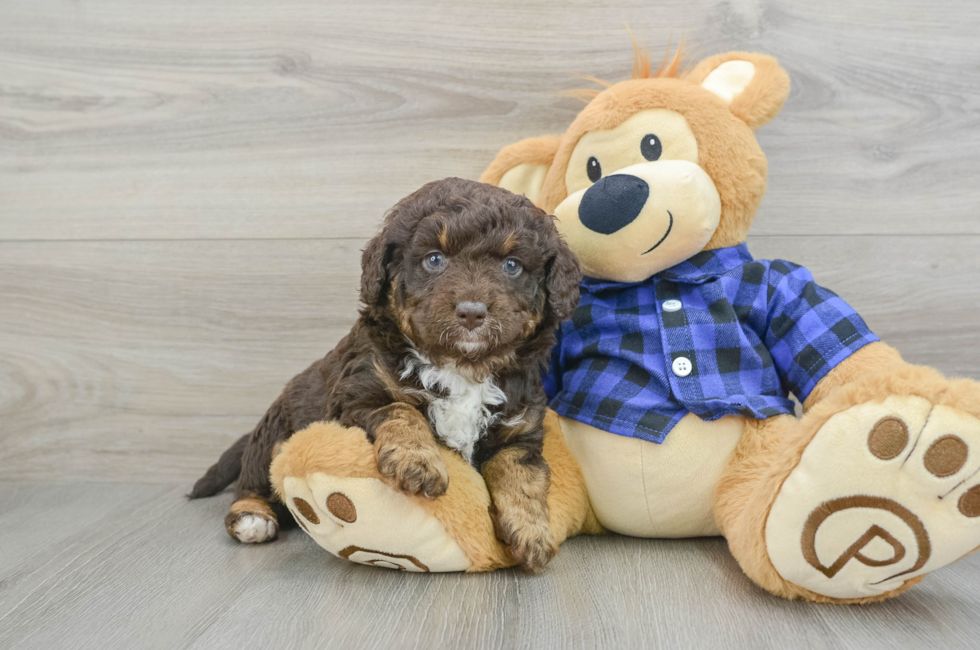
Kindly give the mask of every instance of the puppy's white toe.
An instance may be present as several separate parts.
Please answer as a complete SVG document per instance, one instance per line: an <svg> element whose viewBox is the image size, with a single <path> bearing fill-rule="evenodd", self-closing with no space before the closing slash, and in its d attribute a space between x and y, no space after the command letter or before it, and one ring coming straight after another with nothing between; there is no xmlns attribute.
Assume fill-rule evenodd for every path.
<svg viewBox="0 0 980 650"><path fill-rule="evenodd" d="M253 514L245 514L234 524L233 533L234 537L240 542L245 543L260 543L268 541L275 538L278 532L276 523Z"/></svg>

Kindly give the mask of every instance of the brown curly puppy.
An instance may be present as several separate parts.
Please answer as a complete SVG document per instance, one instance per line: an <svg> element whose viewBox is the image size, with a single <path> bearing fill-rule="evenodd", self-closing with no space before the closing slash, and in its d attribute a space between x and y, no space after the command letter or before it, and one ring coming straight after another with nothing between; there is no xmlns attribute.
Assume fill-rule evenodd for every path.
<svg viewBox="0 0 980 650"><path fill-rule="evenodd" d="M452 178L428 184L398 203L387 215L381 230L362 253L361 315L350 333L327 355L291 381L254 430L234 444L195 486L191 498L213 495L238 478L237 497L225 521L228 533L241 542L261 542L274 538L286 510L273 498L268 471L278 443L317 420L337 420L346 427L361 427L375 447L380 473L401 491L433 499L445 493L449 480L436 440L457 451L482 472L493 500L492 513L499 537L523 566L533 570L543 567L557 550L548 527L549 468L541 456L546 399L540 373L549 361L557 326L576 306L581 275L577 261L561 239L549 216L524 197L486 184Z"/></svg>

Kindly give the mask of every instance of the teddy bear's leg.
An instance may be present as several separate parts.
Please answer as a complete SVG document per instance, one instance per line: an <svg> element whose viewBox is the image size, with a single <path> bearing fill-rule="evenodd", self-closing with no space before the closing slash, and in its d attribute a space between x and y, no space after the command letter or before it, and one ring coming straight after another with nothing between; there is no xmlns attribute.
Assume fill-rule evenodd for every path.
<svg viewBox="0 0 980 650"><path fill-rule="evenodd" d="M948 381L931 369L904 364L890 373L859 379L834 391L799 420L788 415L748 424L733 459L716 492L716 518L741 566L754 581L777 595L823 602L870 602L896 595L918 584L924 574L960 559L980 546L980 384L967 380Z"/></svg>
<svg viewBox="0 0 980 650"><path fill-rule="evenodd" d="M335 423L317 423L293 435L274 460L271 470L273 486L302 528L322 547L336 556L359 563L410 571L487 571L515 564L506 548L497 541L489 513L490 497L481 475L457 454L445 448L440 449L449 474L448 492L434 500L405 494L393 488L378 472L375 451L361 430L344 428ZM548 415L554 431L548 430L545 441L545 457L551 469L552 483L548 499L553 538L558 543L577 532L595 530L581 472L562 441L555 414Z"/></svg>

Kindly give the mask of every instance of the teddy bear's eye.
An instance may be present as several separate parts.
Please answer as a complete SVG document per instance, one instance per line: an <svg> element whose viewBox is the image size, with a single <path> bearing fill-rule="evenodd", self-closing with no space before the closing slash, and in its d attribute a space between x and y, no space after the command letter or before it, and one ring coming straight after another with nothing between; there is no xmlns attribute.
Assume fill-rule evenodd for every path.
<svg viewBox="0 0 980 650"><path fill-rule="evenodd" d="M654 161L659 159L662 153L662 145L658 137L654 134L646 134L641 140L641 152L645 159L649 161Z"/></svg>
<svg viewBox="0 0 980 650"><path fill-rule="evenodd" d="M587 160L587 174L590 181L594 183L600 179L602 175L602 171L601 166L596 157L592 156Z"/></svg>

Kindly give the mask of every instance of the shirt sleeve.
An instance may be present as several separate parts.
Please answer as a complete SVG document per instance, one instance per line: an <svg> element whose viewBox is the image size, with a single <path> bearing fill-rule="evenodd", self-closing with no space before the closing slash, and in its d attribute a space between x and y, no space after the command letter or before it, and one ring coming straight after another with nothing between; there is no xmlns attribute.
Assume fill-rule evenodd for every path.
<svg viewBox="0 0 980 650"><path fill-rule="evenodd" d="M806 268L780 260L771 263L768 275L768 325L766 335L766 344L785 390L794 394L802 403L821 379L844 360L863 346L878 340L855 310L835 293L816 284L811 274Z"/></svg>

